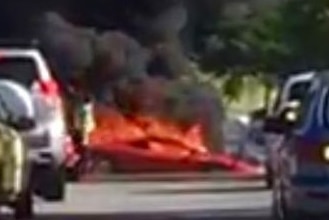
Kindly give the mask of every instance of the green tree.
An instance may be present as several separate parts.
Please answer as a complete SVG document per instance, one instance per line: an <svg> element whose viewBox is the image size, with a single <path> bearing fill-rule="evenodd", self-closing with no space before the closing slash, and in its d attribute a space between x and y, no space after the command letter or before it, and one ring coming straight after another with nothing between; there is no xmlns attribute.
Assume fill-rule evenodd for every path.
<svg viewBox="0 0 329 220"><path fill-rule="evenodd" d="M242 19L238 20L231 20L219 15L215 31L209 34L208 41L209 45L205 47L201 56L201 66L207 71L214 72L218 75L227 74L231 75L232 79L227 81L226 91L234 96L237 94L241 84L240 76L245 75L255 75L267 81L268 76L280 73L290 73L312 69L323 69L329 67L329 0L318 0L314 1L304 0L289 0L278 6L269 9L257 11Z"/></svg>
<svg viewBox="0 0 329 220"><path fill-rule="evenodd" d="M205 52L203 61L204 67L209 68L220 74L236 70L237 73L248 74L256 74L260 72L266 73L276 71L286 56L290 53L289 48L284 40L284 29L282 17L280 11L281 10L275 9L266 10L261 13L255 13L241 20L230 20L223 18L220 19L217 25L217 29L213 36L213 37L221 47L210 47L211 49Z"/></svg>
<svg viewBox="0 0 329 220"><path fill-rule="evenodd" d="M286 41L293 52L290 58L290 65L296 69L299 67L306 68L327 68L329 64L329 42L328 44L329 36L329 0L323 0L310 1L304 0L289 0L284 6L281 12L282 20L284 21L283 26Z"/></svg>

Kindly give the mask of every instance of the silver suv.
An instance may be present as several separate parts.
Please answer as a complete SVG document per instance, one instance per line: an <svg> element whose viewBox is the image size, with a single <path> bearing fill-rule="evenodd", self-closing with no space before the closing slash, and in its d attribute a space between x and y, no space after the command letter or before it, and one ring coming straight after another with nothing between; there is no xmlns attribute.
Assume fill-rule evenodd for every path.
<svg viewBox="0 0 329 220"><path fill-rule="evenodd" d="M60 201L64 199L65 184L64 177L65 147L65 143L67 136L67 130L65 125L64 114L61 97L58 85L52 76L50 69L40 51L35 48L27 48L5 47L0 47L0 79L5 79L14 81L25 87L32 94L36 115L36 127L22 134L26 142L30 147L30 151L29 155L33 163L32 176L33 185L35 193L41 197L49 201Z"/></svg>

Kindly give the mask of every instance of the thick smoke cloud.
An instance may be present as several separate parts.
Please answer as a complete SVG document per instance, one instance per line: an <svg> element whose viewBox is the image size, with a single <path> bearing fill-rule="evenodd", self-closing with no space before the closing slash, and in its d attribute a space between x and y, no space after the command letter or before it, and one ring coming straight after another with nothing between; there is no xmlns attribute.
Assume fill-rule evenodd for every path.
<svg viewBox="0 0 329 220"><path fill-rule="evenodd" d="M148 58L148 50L141 47L141 46L137 41L125 34L121 32L113 31L108 31L98 37L95 43L95 52L101 67L106 68L101 73L106 73L111 74L110 78L115 78L126 77L141 77L143 78L146 74L146 69Z"/></svg>
<svg viewBox="0 0 329 220"><path fill-rule="evenodd" d="M38 30L37 35L48 56L53 59L55 66L59 68L58 76L66 81L73 74L81 74L85 70L91 66L94 59L94 51L92 45L96 38L96 33L91 29L76 27L69 23L56 13L51 12L39 17Z"/></svg>
<svg viewBox="0 0 329 220"><path fill-rule="evenodd" d="M154 20L150 22L149 28L151 32L156 33L160 36L163 36L168 38L173 37L175 38L184 27L186 25L187 21L187 10L182 3L177 5L174 5L163 12L156 16Z"/></svg>
<svg viewBox="0 0 329 220"><path fill-rule="evenodd" d="M139 38L119 29L113 30L101 30L74 24L58 13L48 12L39 17L37 24L37 35L41 42L58 75L64 84L68 82L70 78L77 77L85 81L88 89L93 93L98 100L121 110L126 113L136 112L144 114L148 114L176 121L183 125L191 125L195 123L203 124L206 144L215 148L222 145L222 131L220 123L223 119L221 103L216 99L215 92L194 85L181 83L179 77L190 72L189 62L184 53L179 36L187 21L187 11L183 4L169 4L164 10L160 10L155 14L142 17L139 22L144 21L145 27L140 30L147 38Z"/></svg>

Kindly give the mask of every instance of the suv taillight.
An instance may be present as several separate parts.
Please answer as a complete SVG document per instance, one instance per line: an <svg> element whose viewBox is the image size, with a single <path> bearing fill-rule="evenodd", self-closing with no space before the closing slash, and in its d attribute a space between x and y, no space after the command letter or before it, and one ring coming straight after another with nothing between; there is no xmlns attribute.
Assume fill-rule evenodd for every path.
<svg viewBox="0 0 329 220"><path fill-rule="evenodd" d="M53 80L43 81L40 80L36 82L36 89L40 94L43 98L46 103L50 106L57 107L61 105L60 101L60 97L59 90L57 83Z"/></svg>
<svg viewBox="0 0 329 220"><path fill-rule="evenodd" d="M40 90L42 93L42 94L50 96L58 96L59 91L58 90L58 86L56 82L52 80L48 80L50 81L39 81Z"/></svg>

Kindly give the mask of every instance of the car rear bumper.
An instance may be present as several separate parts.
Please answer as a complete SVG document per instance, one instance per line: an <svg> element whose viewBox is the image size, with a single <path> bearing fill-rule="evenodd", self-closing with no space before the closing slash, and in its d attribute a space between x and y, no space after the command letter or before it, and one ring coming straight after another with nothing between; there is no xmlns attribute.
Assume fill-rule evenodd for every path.
<svg viewBox="0 0 329 220"><path fill-rule="evenodd" d="M62 132L62 128L55 132L48 126L39 126L34 129L28 132L22 133L23 140L29 147L29 158L34 162L39 164L43 164L54 163L63 164L65 160L65 143L67 136L65 132Z"/></svg>
<svg viewBox="0 0 329 220"><path fill-rule="evenodd" d="M62 164L65 162L65 138L61 137L52 137L48 140L50 141L45 142L41 145L30 145L29 148L29 158L33 163L42 164L47 164L51 163Z"/></svg>
<svg viewBox="0 0 329 220"><path fill-rule="evenodd" d="M50 149L46 149L44 150L30 150L28 155L30 160L31 161L35 164L46 165L46 164L50 164L54 163L55 159L53 153Z"/></svg>

